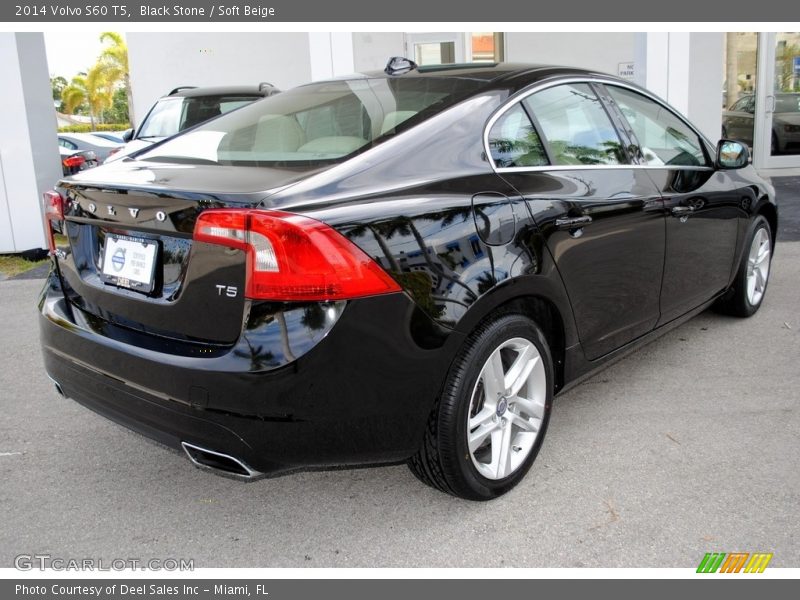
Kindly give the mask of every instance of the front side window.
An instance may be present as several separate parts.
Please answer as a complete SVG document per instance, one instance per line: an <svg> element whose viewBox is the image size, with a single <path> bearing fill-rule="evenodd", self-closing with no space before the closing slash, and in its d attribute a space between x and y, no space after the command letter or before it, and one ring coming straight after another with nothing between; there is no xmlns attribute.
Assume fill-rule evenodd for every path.
<svg viewBox="0 0 800 600"><path fill-rule="evenodd" d="M145 160L167 160L193 163L248 166L273 166L331 164L370 146L375 141L394 134L445 109L475 93L481 86L480 82L467 79L424 77L426 78L363 79L322 82L303 86L275 95L204 124L136 157Z"/></svg>
<svg viewBox="0 0 800 600"><path fill-rule="evenodd" d="M538 123L551 153L555 165L603 165L626 164L628 160L619 137L599 99L588 84L564 84L535 93L523 101Z"/></svg>
<svg viewBox="0 0 800 600"><path fill-rule="evenodd" d="M638 141L643 163L649 166L707 166L707 160L700 138L683 120L662 105L639 93L626 89L608 85L607 90L630 125Z"/></svg>
<svg viewBox="0 0 800 600"><path fill-rule="evenodd" d="M548 165L548 160L543 145L527 114L520 104L516 105L504 113L494 124L489 133L489 146L492 158L497 167L523 167Z"/></svg>

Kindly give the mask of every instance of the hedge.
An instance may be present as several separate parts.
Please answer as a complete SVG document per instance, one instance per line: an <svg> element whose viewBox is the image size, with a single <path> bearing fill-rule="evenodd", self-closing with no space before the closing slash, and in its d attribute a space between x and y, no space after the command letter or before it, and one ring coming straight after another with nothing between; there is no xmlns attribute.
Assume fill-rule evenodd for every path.
<svg viewBox="0 0 800 600"><path fill-rule="evenodd" d="M121 132L131 127L131 125L126 123L111 124L106 123L102 124L97 124L92 128L91 124L77 124L58 128L58 133L86 133L94 131L103 132Z"/></svg>

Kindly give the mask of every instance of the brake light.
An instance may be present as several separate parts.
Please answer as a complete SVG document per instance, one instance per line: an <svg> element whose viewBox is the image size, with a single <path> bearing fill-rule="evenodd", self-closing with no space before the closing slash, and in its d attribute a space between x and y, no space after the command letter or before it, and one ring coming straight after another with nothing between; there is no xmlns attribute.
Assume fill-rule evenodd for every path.
<svg viewBox="0 0 800 600"><path fill-rule="evenodd" d="M43 193L44 220L46 236L51 253L55 252L56 248L52 221L62 221L64 218L64 199L57 191L48 191Z"/></svg>
<svg viewBox="0 0 800 600"><path fill-rule="evenodd" d="M81 155L75 155L63 159L63 165L66 167L71 169L79 167L85 163L85 158Z"/></svg>
<svg viewBox="0 0 800 600"><path fill-rule="evenodd" d="M244 250L247 256L247 279L245 295L250 298L283 301L317 301L351 299L400 291L399 285L370 257L336 230L320 222L304 216L276 211L227 209L203 211L196 222L193 238L198 241L223 245Z"/></svg>

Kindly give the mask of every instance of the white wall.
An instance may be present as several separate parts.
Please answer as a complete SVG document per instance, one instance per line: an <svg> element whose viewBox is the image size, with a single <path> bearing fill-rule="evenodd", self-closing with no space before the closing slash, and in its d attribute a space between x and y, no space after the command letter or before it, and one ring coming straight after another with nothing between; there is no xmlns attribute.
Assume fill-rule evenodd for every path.
<svg viewBox="0 0 800 600"><path fill-rule="evenodd" d="M360 72L384 69L389 58L395 56L402 56L406 55L405 34L397 32L379 32L377 33L352 33L353 42L354 62L355 71Z"/></svg>
<svg viewBox="0 0 800 600"><path fill-rule="evenodd" d="M287 89L311 80L311 64L308 33L153 33L132 32L125 34L129 51L129 62L136 123L146 114L153 102L174 88L182 85L205 86L257 84L266 80L282 89Z"/></svg>
<svg viewBox="0 0 800 600"><path fill-rule="evenodd" d="M691 65L689 79L689 103L687 115L712 142L716 142L721 135L722 117L722 95L724 80L723 72L724 68L723 55L724 33L691 33L690 42Z"/></svg>
<svg viewBox="0 0 800 600"><path fill-rule="evenodd" d="M636 51L636 82L658 95L684 114L710 139L715 142L720 136L722 118L721 113L723 78L723 53L724 33L653 32L637 34Z"/></svg>
<svg viewBox="0 0 800 600"><path fill-rule="evenodd" d="M548 33L510 32L505 34L506 42L506 61L550 64L579 67L616 75L619 63L633 62L635 49L635 33Z"/></svg>
<svg viewBox="0 0 800 600"><path fill-rule="evenodd" d="M51 189L62 175L56 132L56 117L52 99L43 35L39 33L0 33L0 62L3 66L3 92L0 96L0 114L7 116L0 121L0 252L16 252L45 247L41 202L43 192Z"/></svg>
<svg viewBox="0 0 800 600"><path fill-rule="evenodd" d="M311 79L313 81L329 79L335 77L352 74L354 70L354 52L352 35L348 32L308 32L308 39L310 57Z"/></svg>

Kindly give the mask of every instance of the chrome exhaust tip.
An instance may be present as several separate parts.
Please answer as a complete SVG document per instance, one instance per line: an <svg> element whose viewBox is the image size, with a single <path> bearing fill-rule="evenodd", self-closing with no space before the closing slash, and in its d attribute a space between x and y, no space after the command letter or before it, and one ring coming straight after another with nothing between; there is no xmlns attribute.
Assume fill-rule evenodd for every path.
<svg viewBox="0 0 800 600"><path fill-rule="evenodd" d="M66 394L64 393L63 389L59 383L54 379L48 375L47 374L48 379L52 382L57 393L62 397L66 398Z"/></svg>
<svg viewBox="0 0 800 600"><path fill-rule="evenodd" d="M219 475L243 481L251 481L265 477L265 474L255 470L250 467L244 462L232 456L222 453L210 450L187 442L181 442L181 445L191 462L198 468L211 471Z"/></svg>

